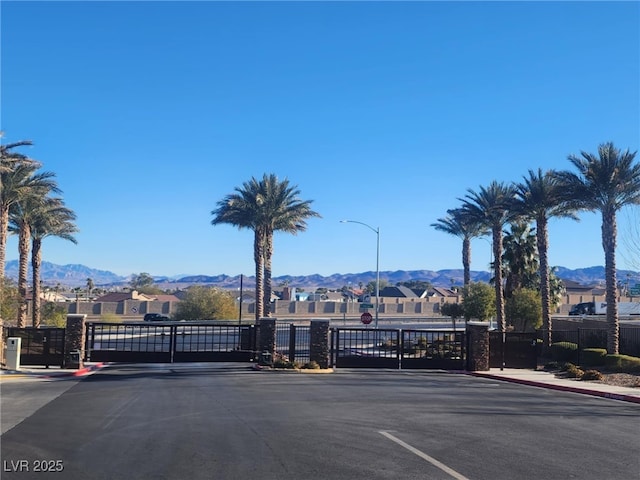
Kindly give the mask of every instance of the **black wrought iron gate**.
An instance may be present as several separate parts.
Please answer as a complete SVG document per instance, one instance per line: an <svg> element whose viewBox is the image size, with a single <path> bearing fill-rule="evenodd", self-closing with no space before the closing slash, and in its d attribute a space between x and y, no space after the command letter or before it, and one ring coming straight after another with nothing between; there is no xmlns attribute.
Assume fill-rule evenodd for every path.
<svg viewBox="0 0 640 480"><path fill-rule="evenodd" d="M334 328L332 332L332 364L338 368L371 368L412 369L436 369L461 370L465 368L466 354L465 332L422 330L376 329L350 328Z"/></svg>
<svg viewBox="0 0 640 480"><path fill-rule="evenodd" d="M251 325L226 325L207 323L189 323L181 322L171 323L129 324L95 323L87 323L85 361L100 362L156 363L191 362L214 362L218 361L241 362L249 362L255 359L257 326Z"/></svg>

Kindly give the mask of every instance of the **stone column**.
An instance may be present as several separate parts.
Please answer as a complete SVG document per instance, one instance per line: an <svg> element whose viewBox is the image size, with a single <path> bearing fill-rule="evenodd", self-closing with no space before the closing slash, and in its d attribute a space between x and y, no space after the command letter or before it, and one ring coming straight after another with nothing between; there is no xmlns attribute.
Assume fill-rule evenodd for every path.
<svg viewBox="0 0 640 480"><path fill-rule="evenodd" d="M467 369L470 371L490 371L489 356L489 334L488 329L490 325L486 322L467 322L466 333L468 338Z"/></svg>
<svg viewBox="0 0 640 480"><path fill-rule="evenodd" d="M310 325L310 361L315 361L319 365L321 369L327 369L329 364L329 320L311 320Z"/></svg>
<svg viewBox="0 0 640 480"><path fill-rule="evenodd" d="M71 369L78 369L83 368L83 365L86 330L85 325L87 315L83 314L68 314L67 319L65 335L64 368Z"/></svg>

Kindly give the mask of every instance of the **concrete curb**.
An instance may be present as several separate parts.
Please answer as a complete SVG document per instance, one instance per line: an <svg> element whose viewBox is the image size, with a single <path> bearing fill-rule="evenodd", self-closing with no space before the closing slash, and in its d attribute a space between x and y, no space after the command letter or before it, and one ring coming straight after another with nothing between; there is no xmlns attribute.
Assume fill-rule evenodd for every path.
<svg viewBox="0 0 640 480"><path fill-rule="evenodd" d="M474 372L464 372L468 375L513 383L567 392L583 394L617 400L640 404L640 397L622 394L618 394L610 392L606 392L585 388L581 388L535 381L497 375Z"/></svg>

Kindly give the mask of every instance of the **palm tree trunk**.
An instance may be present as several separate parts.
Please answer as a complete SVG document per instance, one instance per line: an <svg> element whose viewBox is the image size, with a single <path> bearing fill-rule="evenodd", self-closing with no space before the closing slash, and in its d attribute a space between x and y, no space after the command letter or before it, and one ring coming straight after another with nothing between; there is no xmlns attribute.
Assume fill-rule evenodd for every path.
<svg viewBox="0 0 640 480"><path fill-rule="evenodd" d="M32 270L33 297L32 304L32 324L34 328L39 328L41 323L41 316L40 279L42 256L41 248L42 240L34 238L32 241L32 254L31 258Z"/></svg>
<svg viewBox="0 0 640 480"><path fill-rule="evenodd" d="M271 317L271 312L270 308L272 291L272 265L273 243L273 232L268 230L265 234L264 269L264 317Z"/></svg>
<svg viewBox="0 0 640 480"><path fill-rule="evenodd" d="M542 215L536 219L536 229L537 245L539 257L540 285L541 304L542 308L543 329L545 330L545 335L543 341L544 347L549 347L552 342L552 325L550 311L550 291L549 276L548 253L548 228L546 216Z"/></svg>
<svg viewBox="0 0 640 480"><path fill-rule="evenodd" d="M619 324L617 298L616 262L615 255L617 232L616 213L613 208L602 211L602 242L605 255L605 269L607 316L607 350L608 354L619 354Z"/></svg>
<svg viewBox="0 0 640 480"><path fill-rule="evenodd" d="M468 237L463 238L462 254L462 258L464 277L464 285L465 287L469 285L471 276L470 277L471 255L471 242Z"/></svg>
<svg viewBox="0 0 640 480"><path fill-rule="evenodd" d="M9 212L8 207L0 206L0 279L4 277L5 272L6 254L6 247L8 234Z"/></svg>
<svg viewBox="0 0 640 480"><path fill-rule="evenodd" d="M254 232L254 250L255 272L256 281L255 290L256 294L255 299L256 304L255 315L256 322L258 322L263 315L263 302L264 298L263 294L264 288L263 280L264 258L264 246L262 233L258 228Z"/></svg>
<svg viewBox="0 0 640 480"><path fill-rule="evenodd" d="M17 324L18 328L24 328L26 325L26 321L28 310L27 294L28 288L28 281L27 277L28 271L28 264L30 245L30 229L28 225L25 224L21 226L19 234L19 265L18 288L20 302L18 312L18 320Z"/></svg>
<svg viewBox="0 0 640 480"><path fill-rule="evenodd" d="M504 299L502 283L502 230L501 225L494 225L492 228L493 250L494 258L494 272L496 303L496 309L497 323L499 327L499 331L504 332L506 331L506 325Z"/></svg>

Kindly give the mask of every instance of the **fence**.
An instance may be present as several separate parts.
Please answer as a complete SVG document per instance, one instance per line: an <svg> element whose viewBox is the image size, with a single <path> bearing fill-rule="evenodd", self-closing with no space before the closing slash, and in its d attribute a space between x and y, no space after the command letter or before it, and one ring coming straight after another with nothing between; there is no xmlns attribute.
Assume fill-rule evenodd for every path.
<svg viewBox="0 0 640 480"><path fill-rule="evenodd" d="M552 330L552 342L570 342L578 345L578 358L575 360L579 362L579 352L586 348L601 348L606 349L608 336L606 329L598 328L579 328L575 330ZM634 327L620 327L619 332L619 353L625 355L640 357L640 328ZM546 330L540 330L539 335L546 335ZM546 338L540 336L537 338Z"/></svg>

